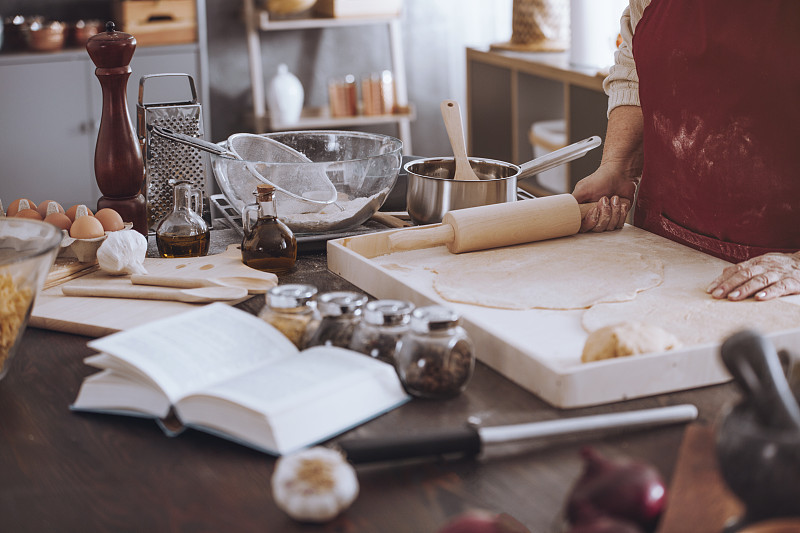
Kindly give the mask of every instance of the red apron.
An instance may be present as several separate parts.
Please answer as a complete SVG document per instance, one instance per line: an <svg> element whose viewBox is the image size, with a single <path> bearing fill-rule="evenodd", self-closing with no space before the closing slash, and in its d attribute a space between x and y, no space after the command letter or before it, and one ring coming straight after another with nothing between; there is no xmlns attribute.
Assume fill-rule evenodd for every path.
<svg viewBox="0 0 800 533"><path fill-rule="evenodd" d="M644 165L634 219L636 226L735 263L770 251L793 252L800 250L800 0L652 0L635 30L633 49L640 81L640 97L644 119Z"/></svg>

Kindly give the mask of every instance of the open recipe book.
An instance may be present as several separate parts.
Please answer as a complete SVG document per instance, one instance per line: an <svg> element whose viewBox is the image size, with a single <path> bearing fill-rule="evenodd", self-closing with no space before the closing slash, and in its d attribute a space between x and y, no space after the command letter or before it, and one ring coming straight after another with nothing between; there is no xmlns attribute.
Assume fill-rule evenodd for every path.
<svg viewBox="0 0 800 533"><path fill-rule="evenodd" d="M163 420L174 414L182 425L209 432L269 453L280 455L326 440L400 405L408 399L392 366L356 352L334 347L320 346L300 351L280 332L259 318L225 304L216 303L88 342L88 346L102 353L84 359L86 364L102 370L84 380L72 409L149 417ZM160 424L168 434L167 423Z"/></svg>

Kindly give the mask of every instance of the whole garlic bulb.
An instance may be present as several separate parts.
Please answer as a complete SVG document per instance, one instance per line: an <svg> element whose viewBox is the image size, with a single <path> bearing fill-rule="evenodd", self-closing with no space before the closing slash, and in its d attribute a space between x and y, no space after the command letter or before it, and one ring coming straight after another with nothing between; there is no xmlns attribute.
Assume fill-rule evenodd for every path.
<svg viewBox="0 0 800 533"><path fill-rule="evenodd" d="M290 516L298 521L322 522L332 519L352 504L359 492L359 485L355 471L339 451L318 446L278 458L271 482L273 494L276 504Z"/></svg>
<svg viewBox="0 0 800 533"><path fill-rule="evenodd" d="M131 230L121 230L108 233L106 238L97 250L97 258L100 269L111 274L146 274L147 270L142 265L147 252L147 239L137 231Z"/></svg>

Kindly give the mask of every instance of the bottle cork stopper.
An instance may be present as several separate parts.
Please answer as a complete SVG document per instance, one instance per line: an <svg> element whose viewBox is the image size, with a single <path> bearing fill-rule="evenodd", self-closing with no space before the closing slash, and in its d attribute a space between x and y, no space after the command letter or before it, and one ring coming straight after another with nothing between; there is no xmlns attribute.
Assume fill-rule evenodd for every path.
<svg viewBox="0 0 800 533"><path fill-rule="evenodd" d="M273 193L275 189L273 185L269 184L258 184L257 187L257 194L259 195Z"/></svg>

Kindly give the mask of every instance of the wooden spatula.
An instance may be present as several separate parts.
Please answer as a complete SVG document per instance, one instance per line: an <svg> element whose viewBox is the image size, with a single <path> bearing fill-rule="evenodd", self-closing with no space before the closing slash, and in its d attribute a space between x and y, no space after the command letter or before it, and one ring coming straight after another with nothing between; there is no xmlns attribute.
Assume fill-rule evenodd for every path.
<svg viewBox="0 0 800 533"><path fill-rule="evenodd" d="M178 289L132 285L75 284L62 286L62 293L67 296L98 297L112 297L136 299L161 300L176 301L190 303L208 303L218 301L226 301L242 299L248 296L247 289L239 287L206 287L190 289Z"/></svg>
<svg viewBox="0 0 800 533"><path fill-rule="evenodd" d="M159 276L147 274L141 275L134 274L130 276L131 284L138 285L183 288L220 287L241 287L247 289L249 294L264 294L271 288L277 285L277 282L269 279L263 279L258 277L238 276L228 276L208 278L191 278L175 276Z"/></svg>
<svg viewBox="0 0 800 533"><path fill-rule="evenodd" d="M456 101L452 100L444 100L440 106L445 125L454 155L455 161L455 168L454 179L465 181L476 181L480 179L473 170L469 162L466 151L465 143L465 139L461 117L460 107Z"/></svg>

